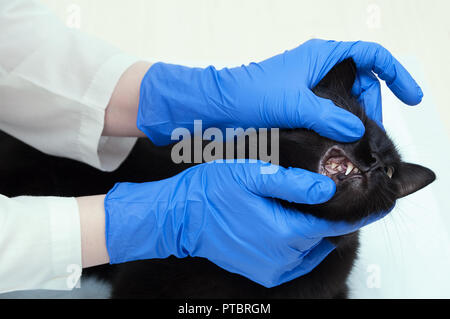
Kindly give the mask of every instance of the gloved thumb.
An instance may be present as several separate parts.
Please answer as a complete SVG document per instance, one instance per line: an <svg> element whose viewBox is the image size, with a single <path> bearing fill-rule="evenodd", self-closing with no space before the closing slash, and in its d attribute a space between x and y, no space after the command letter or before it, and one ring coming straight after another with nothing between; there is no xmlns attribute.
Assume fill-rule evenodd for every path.
<svg viewBox="0 0 450 319"><path fill-rule="evenodd" d="M301 99L301 105L299 106L301 122L301 127L313 130L322 136L341 142L353 142L359 139L364 135L365 129L363 124L357 116L337 106L330 100L318 97L312 91L306 90Z"/></svg>
<svg viewBox="0 0 450 319"><path fill-rule="evenodd" d="M291 202L307 204L318 204L328 201L334 194L336 190L336 184L329 178L320 174L311 172L300 168L285 168L278 166L276 170L271 174L264 174L261 169L265 163L258 161L257 165L253 166L253 170L244 169L245 180L243 181L250 191L259 196L277 198ZM254 164L244 164L245 166Z"/></svg>

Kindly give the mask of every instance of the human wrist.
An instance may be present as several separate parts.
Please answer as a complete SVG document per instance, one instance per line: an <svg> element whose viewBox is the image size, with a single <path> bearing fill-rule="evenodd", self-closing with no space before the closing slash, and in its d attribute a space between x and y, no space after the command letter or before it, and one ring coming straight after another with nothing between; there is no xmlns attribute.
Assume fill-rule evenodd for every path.
<svg viewBox="0 0 450 319"><path fill-rule="evenodd" d="M104 128L102 134L104 136L143 137L143 133L136 128L136 120L139 103L139 93L142 80L152 64L145 61L138 61L129 67L121 76L113 92L105 112Z"/></svg>
<svg viewBox="0 0 450 319"><path fill-rule="evenodd" d="M82 261L83 268L104 264L109 262L109 256L106 249L105 234L105 213L103 203L105 195L94 196L80 197L76 198L78 206L80 218L81 239Z"/></svg>

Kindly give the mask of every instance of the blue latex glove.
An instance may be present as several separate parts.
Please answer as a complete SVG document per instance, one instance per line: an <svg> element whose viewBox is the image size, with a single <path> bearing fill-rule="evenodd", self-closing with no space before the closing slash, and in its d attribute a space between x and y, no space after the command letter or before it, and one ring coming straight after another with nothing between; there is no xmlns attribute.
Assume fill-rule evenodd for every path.
<svg viewBox="0 0 450 319"><path fill-rule="evenodd" d="M367 114L379 124L382 124L380 84L373 72L386 82L391 91L406 104L414 105L420 102L423 95L419 86L399 62L384 48L376 43L360 42L339 42L314 39L307 42L294 49L290 50L259 63L252 63L247 66L217 70L212 66L205 68L192 68L162 63L156 63L151 67L142 81L137 126L157 145L169 144L172 130L178 127L184 127L193 132L194 120L202 120L204 130L208 127L215 127L223 129L227 127L253 127L308 128L314 130L321 135L342 142L351 142L360 138L364 132L364 126L357 117L335 106L331 101L317 97L311 91L335 64L351 56L357 65L357 77L352 91L365 106Z"/></svg>
<svg viewBox="0 0 450 319"><path fill-rule="evenodd" d="M352 232L364 225L382 216L373 217L355 224L332 223L283 207L274 197L293 202L312 204L327 201L335 193L335 184L327 177L296 168L285 169L280 167L276 174L261 174L262 162L250 163L220 163L214 162L195 166L169 179L141 184L117 183L105 198L106 222L106 241L111 264L143 259L164 258L173 255L181 258L188 256L204 257L226 270L240 274L266 287L273 287L307 273L320 263L335 247L322 237L340 235Z"/></svg>

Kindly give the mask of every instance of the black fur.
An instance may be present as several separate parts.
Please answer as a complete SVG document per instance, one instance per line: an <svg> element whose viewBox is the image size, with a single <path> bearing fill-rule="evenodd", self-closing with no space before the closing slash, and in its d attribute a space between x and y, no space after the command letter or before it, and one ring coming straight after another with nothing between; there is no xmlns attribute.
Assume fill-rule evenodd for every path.
<svg viewBox="0 0 450 319"><path fill-rule="evenodd" d="M338 146L364 174L364 178L342 179L336 176L337 194L328 202L320 205L301 205L284 202L284 204L325 219L333 220L356 221L368 215L389 209L398 198L405 196L431 183L436 178L433 172L421 166L402 162L399 154L385 132L366 116L363 109L350 93L356 73L353 61L346 60L334 68L313 90L317 95L331 99L337 105L357 115L364 123L366 130L364 137L355 143L342 144L320 136L314 132L302 129L280 131L280 165L287 167L300 167L312 171L319 172L320 161L331 147ZM85 276L94 274L111 282L113 287L112 298L119 298L346 298L348 290L346 281L357 255L358 243L358 232L336 238L328 238L338 246L321 264L308 274L274 288L265 288L241 276L229 273L202 258L190 258L178 259L173 257L162 260L137 261L119 265L94 267L83 272ZM0 179L0 193L7 196L30 195L81 196L106 193L117 182L142 182L163 179L172 176L186 168L189 164L174 164L170 159L170 147L155 147L146 139L139 140L128 158L119 169L111 173L105 173L75 161L45 155L5 134L1 134ZM385 172L388 165L394 168L394 175L390 179Z"/></svg>

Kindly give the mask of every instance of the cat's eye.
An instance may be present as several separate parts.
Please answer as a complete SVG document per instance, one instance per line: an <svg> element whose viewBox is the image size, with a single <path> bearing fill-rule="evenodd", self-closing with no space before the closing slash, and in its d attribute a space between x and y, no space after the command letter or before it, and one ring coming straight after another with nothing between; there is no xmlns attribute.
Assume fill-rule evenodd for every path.
<svg viewBox="0 0 450 319"><path fill-rule="evenodd" d="M395 171L393 167L391 166L386 166L384 169L384 170L386 174L389 178L393 178L392 177Z"/></svg>

